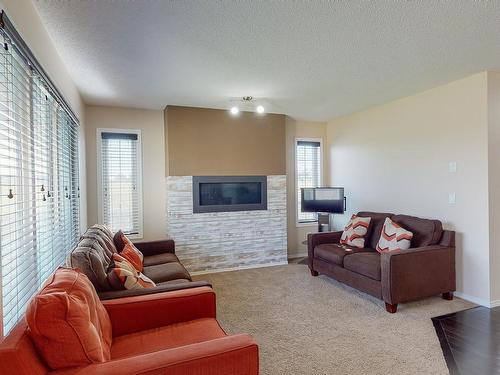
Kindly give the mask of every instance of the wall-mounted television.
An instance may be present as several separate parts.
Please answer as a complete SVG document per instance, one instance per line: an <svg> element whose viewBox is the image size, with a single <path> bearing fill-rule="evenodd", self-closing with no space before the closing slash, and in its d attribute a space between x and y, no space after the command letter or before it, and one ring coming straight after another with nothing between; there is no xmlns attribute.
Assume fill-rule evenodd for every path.
<svg viewBox="0 0 500 375"><path fill-rule="evenodd" d="M316 188L301 188L301 208L302 212L331 213L344 213L345 209L346 209L345 204L344 188L340 187L320 187Z"/></svg>

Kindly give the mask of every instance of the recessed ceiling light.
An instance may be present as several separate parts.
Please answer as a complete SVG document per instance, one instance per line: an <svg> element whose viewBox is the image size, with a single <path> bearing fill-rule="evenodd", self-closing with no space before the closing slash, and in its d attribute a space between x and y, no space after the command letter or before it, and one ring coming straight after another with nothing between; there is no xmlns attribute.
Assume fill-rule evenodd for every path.
<svg viewBox="0 0 500 375"><path fill-rule="evenodd" d="M256 109L257 111L257 113L262 114L265 112L265 108L261 105L258 105Z"/></svg>
<svg viewBox="0 0 500 375"><path fill-rule="evenodd" d="M239 112L239 108L235 106L233 106L232 108L231 106L230 113L233 115L237 115Z"/></svg>

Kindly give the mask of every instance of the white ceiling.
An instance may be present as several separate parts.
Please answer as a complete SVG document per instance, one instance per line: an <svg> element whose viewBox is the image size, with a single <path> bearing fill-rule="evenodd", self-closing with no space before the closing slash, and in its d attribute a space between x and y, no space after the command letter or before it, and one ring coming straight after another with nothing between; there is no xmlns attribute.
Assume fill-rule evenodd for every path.
<svg viewBox="0 0 500 375"><path fill-rule="evenodd" d="M162 109L167 105L181 105L228 109L232 98L250 95L260 99L270 111L308 120L325 120L427 89L480 71L500 69L500 1L455 0L451 1L259 1L160 1L59 1L39 0L34 2L59 52L87 103L96 104Z"/></svg>

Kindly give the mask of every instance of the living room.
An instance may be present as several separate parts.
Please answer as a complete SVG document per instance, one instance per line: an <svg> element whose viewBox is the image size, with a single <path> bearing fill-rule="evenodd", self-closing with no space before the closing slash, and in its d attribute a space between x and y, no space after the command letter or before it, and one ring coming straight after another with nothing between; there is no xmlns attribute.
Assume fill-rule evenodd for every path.
<svg viewBox="0 0 500 375"><path fill-rule="evenodd" d="M141 1L115 2L0 0L2 52L0 62L0 241L1 308L0 373L11 374L127 374L150 373L181 374L487 374L499 372L497 323L500 311L500 215L500 173L496 168L500 155L500 55L497 51L499 2L295 2ZM311 195L319 206L307 207Z"/></svg>

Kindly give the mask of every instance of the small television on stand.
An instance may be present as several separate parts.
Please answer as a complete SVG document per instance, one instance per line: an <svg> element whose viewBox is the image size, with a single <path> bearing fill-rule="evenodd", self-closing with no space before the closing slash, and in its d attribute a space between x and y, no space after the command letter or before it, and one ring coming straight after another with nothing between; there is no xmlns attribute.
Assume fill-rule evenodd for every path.
<svg viewBox="0 0 500 375"><path fill-rule="evenodd" d="M318 214L318 231L321 232L325 231L325 225L328 231L333 231L333 214L343 214L346 209L346 198L344 195L344 188L340 187L319 187L315 188L301 188L301 212L313 212Z"/></svg>

